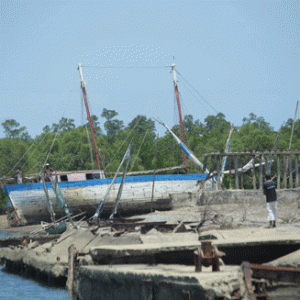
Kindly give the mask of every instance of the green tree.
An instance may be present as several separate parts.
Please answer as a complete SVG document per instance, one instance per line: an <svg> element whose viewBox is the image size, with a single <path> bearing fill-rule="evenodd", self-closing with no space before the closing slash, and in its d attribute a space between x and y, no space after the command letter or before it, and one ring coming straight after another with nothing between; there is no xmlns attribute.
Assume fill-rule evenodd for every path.
<svg viewBox="0 0 300 300"><path fill-rule="evenodd" d="M100 126L98 125L100 124L98 120L100 119L95 115L92 115L91 118L93 126L93 128L95 135L102 135L102 131ZM86 125L89 127L89 121Z"/></svg>
<svg viewBox="0 0 300 300"><path fill-rule="evenodd" d="M68 132L75 128L74 119L69 119L62 117L60 121L59 120L58 128L59 126L59 131L63 131Z"/></svg>
<svg viewBox="0 0 300 300"><path fill-rule="evenodd" d="M104 127L106 131L107 135L106 134L108 142L111 144L114 142L115 142L117 136L124 127L123 121L116 119L112 120L119 114L116 111L112 110L108 110L105 108L104 108L102 113L101 116L102 117L106 119L105 124L104 122Z"/></svg>
<svg viewBox="0 0 300 300"><path fill-rule="evenodd" d="M43 132L48 133L52 132L51 131L51 127L49 125L45 125L47 126L43 127Z"/></svg>
<svg viewBox="0 0 300 300"><path fill-rule="evenodd" d="M218 113L216 116L210 115L206 117L204 121L205 121L206 125L205 123L204 131L209 132L215 131L219 131L220 133L224 133L226 130L227 132L230 127L230 123L229 122L225 120L225 115L222 113Z"/></svg>
<svg viewBox="0 0 300 300"><path fill-rule="evenodd" d="M26 132L26 126L20 127L20 125L16 120L12 119L9 119L2 123L1 124L4 130L6 137L11 138L18 138L18 137L22 138L26 140L30 140L30 136L29 136L28 132Z"/></svg>
<svg viewBox="0 0 300 300"><path fill-rule="evenodd" d="M131 130L132 128L137 133L143 134L147 131L151 131L154 132L155 130L155 125L154 121L149 118L148 120L147 117L143 115L139 115L136 117L129 123L127 128Z"/></svg>
<svg viewBox="0 0 300 300"><path fill-rule="evenodd" d="M28 160L28 156L26 153L28 146L26 142L20 138L5 138L0 140L0 177L5 176L9 176L14 177L15 171L18 169L25 173L29 170Z"/></svg>
<svg viewBox="0 0 300 300"><path fill-rule="evenodd" d="M270 131L274 130L270 125L268 122L266 122L264 118L260 116L261 117L257 117L254 113L250 113L248 118L243 118L243 125L248 125L252 124L253 125L257 128L266 132L270 132Z"/></svg>
<svg viewBox="0 0 300 300"><path fill-rule="evenodd" d="M59 121L59 123L58 124L54 123L51 126L47 125L43 128L43 132L54 133L65 131L65 132L69 132L70 130L75 128L74 119L70 119L62 117Z"/></svg>
<svg viewBox="0 0 300 300"><path fill-rule="evenodd" d="M188 132L189 134L196 135L200 136L199 135L203 134L204 130L204 126L198 119L194 121L193 116L191 115L188 115L184 116L183 125L184 123L184 130Z"/></svg>

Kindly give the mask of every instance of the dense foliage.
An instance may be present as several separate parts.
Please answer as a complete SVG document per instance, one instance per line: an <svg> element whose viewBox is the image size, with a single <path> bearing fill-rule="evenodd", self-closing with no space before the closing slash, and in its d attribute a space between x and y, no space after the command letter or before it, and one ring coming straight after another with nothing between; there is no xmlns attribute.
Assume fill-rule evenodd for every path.
<svg viewBox="0 0 300 300"><path fill-rule="evenodd" d="M56 170L86 170L95 168L96 164L92 152L90 132L87 125L76 127L73 119L62 118L58 123L45 126L42 133L33 139L29 135L25 127L20 125L15 119L7 120L1 124L6 137L0 140L0 178L5 176L14 177L17 170L21 170L23 174L38 173L41 167L47 162ZM181 151L171 135L167 131L164 136L158 137L156 133L156 122L140 114L126 126L117 118L118 112L104 108L100 116L105 119L104 128L99 128L98 116L92 116L92 120L100 155L101 166L109 175L116 170L130 142L132 143L132 157L129 167L130 171L140 171L158 168L164 168L183 164L183 156ZM204 123L194 119L192 115L185 115L184 124L186 145L190 148L198 159L202 162L206 153L219 151L223 153L231 124L226 119L224 114L220 113L216 115L210 115L205 118ZM278 134L263 118L251 113L248 118L244 118L242 126L235 128L231 141L230 151L269 151L273 149ZM289 146L293 121L289 119L282 128L278 144L276 150L287 150ZM298 120L295 125L291 150L300 150L300 121ZM180 130L178 124L171 129L180 138ZM190 161L190 173L200 172Z"/></svg>

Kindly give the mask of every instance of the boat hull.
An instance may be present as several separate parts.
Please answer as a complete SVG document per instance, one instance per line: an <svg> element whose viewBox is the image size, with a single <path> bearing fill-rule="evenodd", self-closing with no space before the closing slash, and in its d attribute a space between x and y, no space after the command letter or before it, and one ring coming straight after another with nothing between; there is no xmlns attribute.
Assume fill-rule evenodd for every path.
<svg viewBox="0 0 300 300"><path fill-rule="evenodd" d="M170 194L188 191L195 192L199 187L198 181L203 179L207 176L203 174L180 174L178 175L156 175L152 202L152 198L153 176L141 176L127 177L124 184L123 189L122 196L118 206L118 212L121 214L133 214L147 212L152 208L158 210L166 210L171 208L171 199ZM8 209L9 213L8 217L10 225L27 224L43 221L49 221L50 215L47 209L47 204L45 194L41 183L36 183L32 184L6 185ZM85 212L89 216L94 214L100 200L103 200L112 179L99 179L97 180L90 180L67 182L60 182L59 184L70 211L74 214L81 212ZM122 178L117 178L106 200L103 210L103 215L110 215L115 205L115 201ZM56 204L56 198L51 183L47 183L48 192L57 218L62 216L64 213Z"/></svg>

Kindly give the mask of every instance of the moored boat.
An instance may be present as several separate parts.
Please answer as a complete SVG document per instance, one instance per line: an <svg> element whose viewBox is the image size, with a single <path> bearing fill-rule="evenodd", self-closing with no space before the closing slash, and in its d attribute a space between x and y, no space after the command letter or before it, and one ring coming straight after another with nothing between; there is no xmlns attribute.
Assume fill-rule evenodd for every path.
<svg viewBox="0 0 300 300"><path fill-rule="evenodd" d="M171 196L173 193L188 192L196 192L200 189L199 180L206 179L206 174L178 174L174 175L155 175L155 185L152 199L153 175L149 175L126 177L122 194L122 198L119 204L118 210L120 214L132 214L144 212L149 212L152 208L158 210L166 210L171 208ZM24 184L6 185L3 189L7 192L6 197L8 208L8 219L11 226L23 224L34 223L41 221L49 221L50 217L47 207L47 202L42 183L32 183L30 184ZM74 214L84 211L88 216L94 214L100 200L103 199L110 184L113 179L96 179L73 181L61 181L59 185L66 200L70 211ZM118 176L107 198L103 210L103 215L108 215L112 213L121 180ZM58 218L64 214L55 201L56 196L53 190L50 181L46 183L48 189L50 200L52 201L55 214Z"/></svg>
<svg viewBox="0 0 300 300"><path fill-rule="evenodd" d="M89 171L65 172L61 172L45 174L49 182L40 183L40 175L31 178L27 176L26 180L31 179L36 183L17 184L1 186L6 195L8 210L8 221L11 226L50 220L49 207L49 203L53 203L53 211L52 215L59 217L64 214L59 204L55 204L57 198L50 181L57 177L61 191L67 203L68 207L73 214L84 212L88 215L92 216L95 212L100 202L105 198L105 204L103 207L102 214L107 215L111 214L114 208L121 181L121 177L117 177L111 189L107 194L113 179L105 179L105 175L100 166L100 161L94 135L93 125L90 115L85 84L82 73L81 63L78 68L81 79L81 86L92 138L93 146L97 164L97 170ZM171 194L186 192L197 192L200 188L199 181L206 179L207 174L179 174L175 175L147 175L126 177L123 188L121 200L118 206L118 210L119 214L132 214L146 212L153 210L165 210L171 208ZM184 145L184 134L179 101L179 96L175 68L175 63L172 67L174 87L179 111L182 143L177 137L181 148L184 150L184 168L188 168L187 161L187 155L192 159L196 159ZM201 163L197 160L196 164L201 167Z"/></svg>

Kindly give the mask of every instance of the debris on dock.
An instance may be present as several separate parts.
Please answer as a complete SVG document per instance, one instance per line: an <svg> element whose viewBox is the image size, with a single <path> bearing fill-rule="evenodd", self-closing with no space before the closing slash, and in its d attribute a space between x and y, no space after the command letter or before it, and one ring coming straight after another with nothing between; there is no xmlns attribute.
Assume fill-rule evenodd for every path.
<svg viewBox="0 0 300 300"><path fill-rule="evenodd" d="M70 295L75 299L134 299L157 300L169 299L180 300L207 300L280 299L276 296L283 294L289 299L299 299L300 291L299 279L300 235L300 228L298 224L283 224L277 228L269 229L262 226L251 226L224 228L221 222L214 223L214 220L220 220L220 213L199 229L199 209L189 213L187 208L171 212L155 212L146 216L123 220L103 221L94 225L83 221L78 229L69 227L62 235L47 235L41 231L37 236L32 236L23 228L18 229L24 232L23 237L7 237L0 239L0 260L5 263L7 269L16 272L30 274L34 277L43 277L50 282L55 280L66 283ZM294 293L289 296L288 289Z"/></svg>

